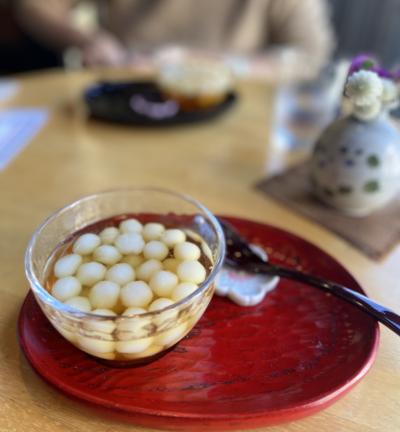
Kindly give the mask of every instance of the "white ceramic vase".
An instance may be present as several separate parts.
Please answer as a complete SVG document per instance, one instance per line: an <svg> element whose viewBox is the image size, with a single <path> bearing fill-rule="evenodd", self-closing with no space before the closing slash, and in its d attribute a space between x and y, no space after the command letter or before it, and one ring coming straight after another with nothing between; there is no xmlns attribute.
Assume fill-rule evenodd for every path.
<svg viewBox="0 0 400 432"><path fill-rule="evenodd" d="M387 204L400 191L400 133L385 113L376 119L368 122L361 121L351 116L342 118L332 123L324 130L316 144L311 160L311 180L314 192L322 201L351 216L365 216Z"/></svg>

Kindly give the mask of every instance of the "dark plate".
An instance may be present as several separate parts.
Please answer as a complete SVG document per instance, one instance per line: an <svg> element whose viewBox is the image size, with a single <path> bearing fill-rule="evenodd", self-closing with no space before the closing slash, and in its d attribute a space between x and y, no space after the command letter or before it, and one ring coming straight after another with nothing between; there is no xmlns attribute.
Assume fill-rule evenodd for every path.
<svg viewBox="0 0 400 432"><path fill-rule="evenodd" d="M131 82L102 82L87 89L84 94L84 99L89 110L90 117L104 121L128 125L143 126L169 126L194 123L215 119L231 108L238 98L234 92L229 92L222 103L212 107L189 112L182 111L175 101L165 99L153 81L141 81Z"/></svg>

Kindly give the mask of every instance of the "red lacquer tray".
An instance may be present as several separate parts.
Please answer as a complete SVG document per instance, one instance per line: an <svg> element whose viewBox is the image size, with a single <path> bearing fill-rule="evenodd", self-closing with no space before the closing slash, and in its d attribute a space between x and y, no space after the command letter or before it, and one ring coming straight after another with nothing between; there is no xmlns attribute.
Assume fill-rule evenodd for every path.
<svg viewBox="0 0 400 432"><path fill-rule="evenodd" d="M214 297L204 316L190 334L165 356L149 365L126 369L107 367L75 348L54 330L42 313L32 295L28 294L21 311L19 325L20 343L30 363L44 379L67 394L101 408L140 425L173 430L224 430L259 427L294 420L314 413L328 406L351 389L367 372L375 359L380 331L374 320L347 303L317 290L292 281L282 280L274 291L269 294L261 304L247 308L238 306L223 298ZM361 292L359 285L341 265L317 247L293 235L270 226L235 218L227 218L251 241L264 247L269 254L271 261L302 269L336 281Z"/></svg>

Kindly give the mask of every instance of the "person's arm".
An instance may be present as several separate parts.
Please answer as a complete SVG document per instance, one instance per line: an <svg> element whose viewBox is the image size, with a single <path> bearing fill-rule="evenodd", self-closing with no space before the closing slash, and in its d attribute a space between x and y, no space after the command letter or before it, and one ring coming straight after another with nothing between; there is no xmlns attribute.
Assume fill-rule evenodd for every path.
<svg viewBox="0 0 400 432"><path fill-rule="evenodd" d="M116 65L122 63L125 55L125 51L117 39L108 33L102 31L95 34L87 34L76 28L70 23L68 18L70 10L75 2L71 0L18 0L16 11L18 19L21 25L27 33L44 45L50 48L61 52L68 48L73 47L81 50L84 63L90 65Z"/></svg>
<svg viewBox="0 0 400 432"><path fill-rule="evenodd" d="M265 40L256 53L250 54L244 54L232 52L220 53L220 57L238 76L250 76L275 83L314 78L329 59L334 46L334 39L329 17L327 5L325 0L270 0L265 12Z"/></svg>
<svg viewBox="0 0 400 432"><path fill-rule="evenodd" d="M288 47L286 51L287 55L285 59L285 51L283 51L283 62L288 62L289 69L298 68L292 72L301 74L299 75L310 76L315 75L328 61L334 46L334 38L329 15L328 6L325 0L271 0L267 18L268 36L269 43L277 47L276 56L282 55L279 48Z"/></svg>
<svg viewBox="0 0 400 432"><path fill-rule="evenodd" d="M17 17L22 26L30 35L34 37L44 45L55 50L62 50L71 46L82 48L88 43L90 36L75 28L69 23L68 16L71 8L74 2L71 0L19 0L16 7Z"/></svg>

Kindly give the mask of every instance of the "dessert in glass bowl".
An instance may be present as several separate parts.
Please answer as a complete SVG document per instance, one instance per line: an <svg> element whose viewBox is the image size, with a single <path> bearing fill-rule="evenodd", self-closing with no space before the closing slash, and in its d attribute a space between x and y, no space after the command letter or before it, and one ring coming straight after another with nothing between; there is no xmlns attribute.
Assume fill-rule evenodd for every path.
<svg viewBox="0 0 400 432"><path fill-rule="evenodd" d="M33 236L26 253L26 273L35 297L46 316L58 332L78 348L97 358L125 364L147 361L157 357L181 340L193 327L203 314L214 292L214 279L222 264L225 249L223 233L217 219L202 205L188 197L162 190L149 189L124 189L105 192L83 198L65 207L48 218Z"/></svg>
<svg viewBox="0 0 400 432"><path fill-rule="evenodd" d="M203 109L217 105L224 101L233 86L232 75L228 67L220 62L202 59L187 59L178 61L164 63L159 68L157 80L157 84L164 96L169 99L176 100L183 111L190 111L198 109Z"/></svg>

